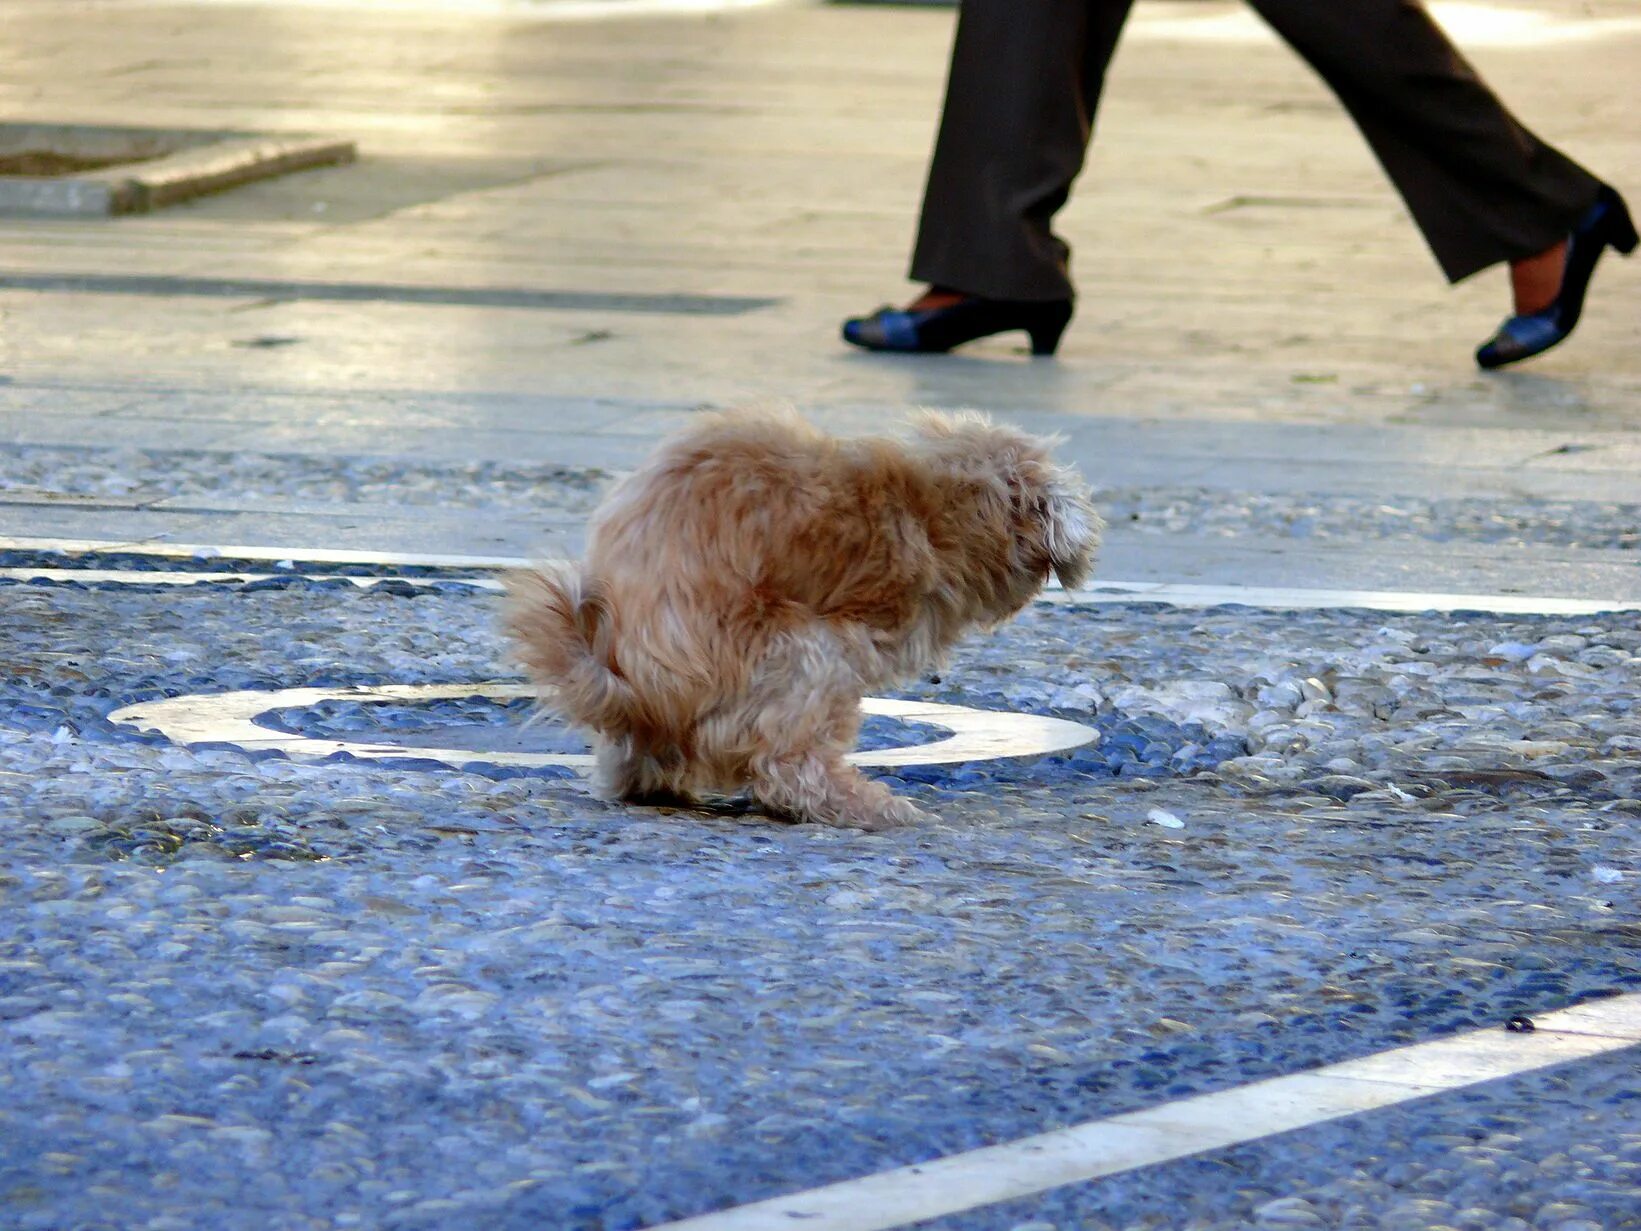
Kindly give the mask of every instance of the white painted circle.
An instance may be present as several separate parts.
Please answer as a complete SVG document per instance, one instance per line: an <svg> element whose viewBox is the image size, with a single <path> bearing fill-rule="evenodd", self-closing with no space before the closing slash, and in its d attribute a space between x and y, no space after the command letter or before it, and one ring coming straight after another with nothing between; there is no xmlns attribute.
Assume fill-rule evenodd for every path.
<svg viewBox="0 0 1641 1231"><path fill-rule="evenodd" d="M228 744L246 751L277 751L296 759L323 759L342 752L361 759L418 759L435 761L458 768L476 764L527 767L555 766L586 769L594 764L591 754L536 753L412 747L388 743L321 739L278 732L256 724L255 719L276 709L308 707L332 699L367 703L483 697L502 700L537 696L536 689L525 683L480 683L310 688L189 695L129 705L108 715L112 723L158 732L179 745ZM949 737L921 745L851 753L848 759L858 766L883 768L1033 757L1065 751L1094 742L1100 737L1095 729L1062 719L914 701L864 698L862 712L950 730Z"/></svg>

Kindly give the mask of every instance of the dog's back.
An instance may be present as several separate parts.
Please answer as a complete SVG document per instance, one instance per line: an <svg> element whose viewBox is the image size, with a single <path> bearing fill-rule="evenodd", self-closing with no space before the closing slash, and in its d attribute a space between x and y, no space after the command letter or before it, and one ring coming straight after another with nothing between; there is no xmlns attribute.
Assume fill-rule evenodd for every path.
<svg viewBox="0 0 1641 1231"><path fill-rule="evenodd" d="M777 485L783 488L779 499L789 501L802 488L773 459L797 455L801 423L746 419L736 426L718 416L666 445L610 493L591 520L587 561L547 563L510 578L506 621L531 677L548 688L544 700L561 717L621 749L623 763L649 764L641 782L605 779L606 793L618 795L685 786L664 767L692 759L694 725L744 682L743 654L729 651L744 635L744 618L725 618L725 607L748 607L735 578L746 571L729 540L742 521L762 516Z"/></svg>
<svg viewBox="0 0 1641 1231"><path fill-rule="evenodd" d="M681 615L690 622L734 624L737 636L759 632L759 622L777 627L793 619L892 619L891 612L907 613L934 562L926 534L927 510L937 499L921 469L893 442L873 439L839 440L823 435L793 414L743 411L720 414L669 444L611 495L592 521L588 570L608 584L621 610L644 594L664 595L664 610L649 621L665 642L667 617Z"/></svg>

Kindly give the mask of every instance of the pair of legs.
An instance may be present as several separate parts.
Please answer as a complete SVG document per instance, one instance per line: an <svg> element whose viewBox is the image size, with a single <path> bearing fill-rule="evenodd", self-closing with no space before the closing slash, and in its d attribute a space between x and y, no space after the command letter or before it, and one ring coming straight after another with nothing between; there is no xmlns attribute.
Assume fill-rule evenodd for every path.
<svg viewBox="0 0 1641 1231"><path fill-rule="evenodd" d="M662 733L625 725L595 733L596 787L603 797L649 803L686 804L705 793L748 791L765 810L800 821L879 831L928 819L915 805L864 774L847 760L861 728L861 690L868 682L847 665L847 650L825 632L799 632L778 639L759 659L746 692L721 699L681 730Z"/></svg>
<svg viewBox="0 0 1641 1231"><path fill-rule="evenodd" d="M732 792L745 787L765 810L794 820L874 830L892 828L927 819L918 807L867 776L845 759L859 731L859 699L844 694L830 699L830 720L806 742L781 737L737 740L738 745L760 744L757 750L722 759L720 774L706 775L679 765L669 766L627 737L598 733L594 738L598 791L603 797L650 804L692 805L702 789ZM703 750L710 759L713 750Z"/></svg>
<svg viewBox="0 0 1641 1231"><path fill-rule="evenodd" d="M1248 0L1251 5L1323 78L1355 121L1403 199L1447 279L1454 282L1499 262L1510 262L1519 313L1537 312L1553 302L1561 288L1567 241L1602 198L1602 181L1530 132L1506 110L1416 0ZM1070 301L1069 248L1050 228L1083 164L1109 62L1132 0L963 0L940 130L931 167L910 274L932 288L913 308L939 308L966 297L1023 304Z"/></svg>

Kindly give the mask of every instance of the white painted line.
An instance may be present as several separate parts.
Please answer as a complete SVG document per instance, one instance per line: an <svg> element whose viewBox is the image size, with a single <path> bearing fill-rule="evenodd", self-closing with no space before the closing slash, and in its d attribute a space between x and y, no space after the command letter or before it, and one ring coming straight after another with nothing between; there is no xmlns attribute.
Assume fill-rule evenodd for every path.
<svg viewBox="0 0 1641 1231"><path fill-rule="evenodd" d="M156 731L179 745L228 744L246 751L277 751L294 758L317 761L343 752L361 759L411 758L436 761L458 768L473 764L590 769L594 759L590 754L534 753L412 747L385 742L320 739L280 732L257 724L256 718L277 709L309 707L331 700L377 703L479 697L502 700L536 697L538 691L528 683L500 683L361 686L195 694L129 705L109 714L110 722ZM952 734L926 744L851 753L848 758L854 764L875 768L962 763L1050 755L1097 741L1097 730L1062 719L922 702L865 697L862 712L945 729Z"/></svg>
<svg viewBox="0 0 1641 1231"><path fill-rule="evenodd" d="M24 581L74 582L100 584L189 586L205 583L247 583L272 580L295 579L314 581L342 581L363 589L388 581L430 589L437 584L456 583L488 591L500 592L505 590L505 583L492 577L449 577L357 575L298 572L256 573L34 568L0 568L0 578Z"/></svg>
<svg viewBox="0 0 1641 1231"><path fill-rule="evenodd" d="M0 536L0 551L58 552L70 555L87 554L124 554L166 559L210 559L219 557L232 560L263 561L288 560L318 564L349 564L410 567L465 568L490 571L527 567L534 562L525 557L375 551L286 546L175 544L146 540L132 541Z"/></svg>
<svg viewBox="0 0 1641 1231"><path fill-rule="evenodd" d="M1591 600L1505 594L1461 594L1438 592L1316 589L1309 588L1134 582L1096 580L1084 591L1072 592L1051 588L1040 595L1040 601L1078 605L1151 601L1182 607L1202 607L1235 604L1271 609L1326 609L1349 608L1406 612L1471 610L1497 614L1580 615L1641 608L1641 600Z"/></svg>
<svg viewBox="0 0 1641 1231"><path fill-rule="evenodd" d="M1065 591L1052 582L1038 601L1075 605L1121 604L1142 601L1192 608L1237 604L1268 609L1327 609L1348 608L1406 612L1470 610L1503 615L1582 615L1641 609L1641 599L1570 599L1550 596L1403 591L1354 590L1098 580L1085 591ZM197 545L0 536L0 550L143 555L166 559L209 559L219 557L233 560L460 569L493 572L529 567L537 561L525 557L367 551L293 546ZM43 577L49 570L4 570L0 577L24 572ZM113 573L97 580L118 580Z"/></svg>
<svg viewBox="0 0 1641 1231"><path fill-rule="evenodd" d="M1479 1030L1284 1077L1272 1079L777 1198L653 1227L649 1231L765 1231L777 1227L801 1227L808 1231L882 1231L1239 1144L1485 1082L1641 1045L1641 994L1630 994L1544 1015L1531 1033Z"/></svg>

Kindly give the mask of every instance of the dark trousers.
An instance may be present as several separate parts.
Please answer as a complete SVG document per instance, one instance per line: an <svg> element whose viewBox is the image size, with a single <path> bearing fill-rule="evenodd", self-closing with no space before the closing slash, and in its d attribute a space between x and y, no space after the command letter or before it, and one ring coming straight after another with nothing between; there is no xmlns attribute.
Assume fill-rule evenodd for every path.
<svg viewBox="0 0 1641 1231"><path fill-rule="evenodd" d="M1072 294L1067 246L1049 226L1082 167L1107 67L1132 0L962 0L940 133L932 160L911 274L917 280L995 299L1062 300ZM1448 280L1456 281L1492 264L1540 253L1565 236L1597 197L1601 181L1529 132L1511 116L1415 0L1249 0L1253 8L1318 72L1349 112L1402 197Z"/></svg>

